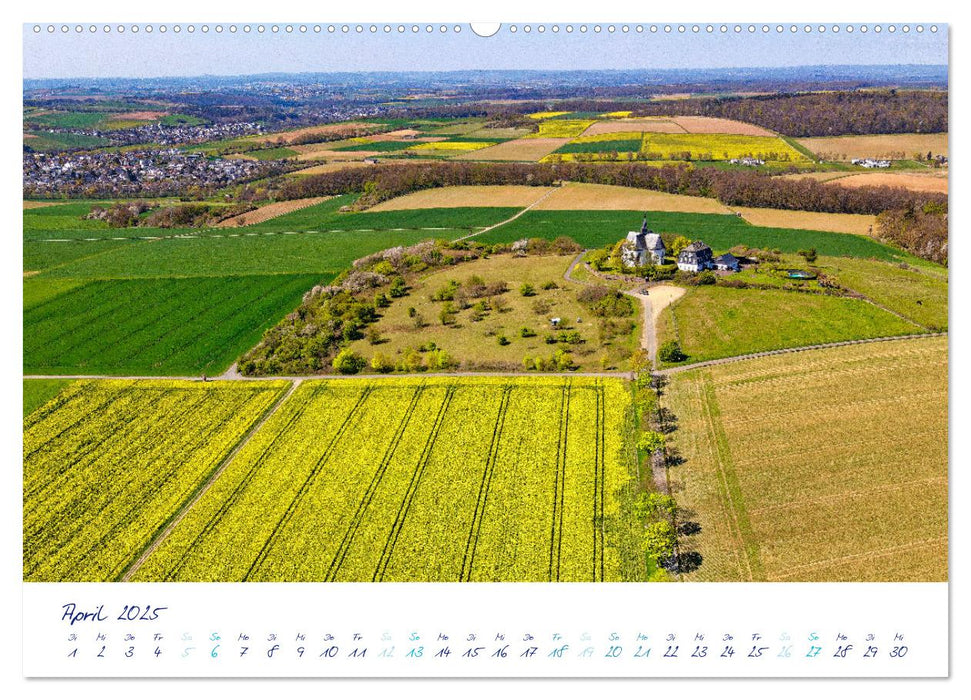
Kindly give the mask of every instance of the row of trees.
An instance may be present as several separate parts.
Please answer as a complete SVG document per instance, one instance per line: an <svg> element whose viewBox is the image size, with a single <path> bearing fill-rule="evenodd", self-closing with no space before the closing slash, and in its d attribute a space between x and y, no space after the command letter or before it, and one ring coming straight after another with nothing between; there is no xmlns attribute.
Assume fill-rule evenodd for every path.
<svg viewBox="0 0 971 700"><path fill-rule="evenodd" d="M755 124L789 136L798 137L885 133L931 133L948 131L948 94L944 91L916 90L908 91L886 90L882 91L852 91L773 95L725 98L703 98L658 101L634 107L634 116L687 116L698 115L733 119Z"/></svg>
<svg viewBox="0 0 971 700"><path fill-rule="evenodd" d="M275 193L278 200L362 192L359 206L368 206L417 190L456 185L524 185L551 186L560 180L624 186L671 193L714 198L729 206L745 206L836 213L876 214L889 210L918 208L930 205L947 209L947 196L940 193L916 192L899 187L873 186L849 188L808 179L784 179L753 171L731 171L708 167L694 168L682 164L657 167L638 163L477 163L441 162L374 166L370 168L348 169L289 180Z"/></svg>

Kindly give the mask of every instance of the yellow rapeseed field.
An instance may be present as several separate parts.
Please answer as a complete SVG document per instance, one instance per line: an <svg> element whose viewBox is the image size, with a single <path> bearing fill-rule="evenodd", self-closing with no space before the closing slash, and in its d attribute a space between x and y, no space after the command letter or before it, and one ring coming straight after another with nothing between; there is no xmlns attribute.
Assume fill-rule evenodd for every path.
<svg viewBox="0 0 971 700"><path fill-rule="evenodd" d="M539 112L531 113L526 116L536 120L541 120L548 119L570 113L563 111L541 111Z"/></svg>
<svg viewBox="0 0 971 700"><path fill-rule="evenodd" d="M582 581L621 580L630 575L631 552L623 550L622 494L632 486L634 454L629 436L630 391L621 379L498 376L312 380L304 382L232 461L220 477L135 572L133 581Z"/></svg>
<svg viewBox="0 0 971 700"><path fill-rule="evenodd" d="M596 120L570 119L548 119L539 123L539 131L524 138L574 138L581 135L587 128L596 122Z"/></svg>

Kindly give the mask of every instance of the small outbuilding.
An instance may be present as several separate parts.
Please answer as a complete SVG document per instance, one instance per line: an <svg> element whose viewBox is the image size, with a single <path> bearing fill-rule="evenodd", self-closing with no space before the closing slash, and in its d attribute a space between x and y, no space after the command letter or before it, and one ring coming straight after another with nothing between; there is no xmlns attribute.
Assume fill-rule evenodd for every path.
<svg viewBox="0 0 971 700"><path fill-rule="evenodd" d="M726 253L713 259L713 267L717 270L737 272L740 268L740 264L738 259L730 253Z"/></svg>

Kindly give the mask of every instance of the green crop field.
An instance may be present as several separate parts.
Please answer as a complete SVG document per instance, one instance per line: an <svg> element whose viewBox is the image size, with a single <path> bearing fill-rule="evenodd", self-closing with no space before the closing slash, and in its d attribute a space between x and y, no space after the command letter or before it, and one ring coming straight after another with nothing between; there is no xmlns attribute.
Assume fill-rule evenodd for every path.
<svg viewBox="0 0 971 700"><path fill-rule="evenodd" d="M175 126L184 125L195 126L205 124L206 120L195 116L183 114L172 114L161 117L158 122L165 126Z"/></svg>
<svg viewBox="0 0 971 700"><path fill-rule="evenodd" d="M277 274L286 273L336 273L346 267L355 259L376 251L399 245L410 245L436 236L429 232L413 231L391 232L327 232L315 233L246 235L234 229L225 229L228 233L220 237L204 236L119 245L95 256L84 257L46 272L49 277L104 278L139 278ZM89 245L64 243L65 249L73 245ZM453 238L461 232L452 232Z"/></svg>
<svg viewBox="0 0 971 700"><path fill-rule="evenodd" d="M247 152L246 155L259 160L276 160L280 159L293 158L299 155L297 151L284 147L261 149Z"/></svg>
<svg viewBox="0 0 971 700"><path fill-rule="evenodd" d="M629 579L643 566L628 549L631 531L622 504L632 480L632 446L627 435L631 395L622 380L582 378L477 378L305 381L274 414L131 578L141 581L591 581Z"/></svg>
<svg viewBox="0 0 971 700"><path fill-rule="evenodd" d="M631 139L620 138L608 139L594 137L590 140L579 139L566 144L555 151L554 154L596 153L608 153L612 152L623 153L637 153L641 144L641 138Z"/></svg>
<svg viewBox="0 0 971 700"><path fill-rule="evenodd" d="M661 313L657 329L659 343L677 339L688 358L689 363L771 350L850 340L924 333L922 328L864 301L849 298L797 292L765 289L735 289L716 286L691 287L684 296Z"/></svg>
<svg viewBox="0 0 971 700"><path fill-rule="evenodd" d="M327 282L356 259L379 250L438 237L451 239L513 215L516 208L467 208L344 214L337 210L355 198L341 197L248 227L206 230L133 228L111 229L101 222L82 220L92 203L74 203L31 210L25 213L24 270L39 273L24 279L25 372L41 374L82 373L171 375L222 371L244 351L257 342L263 331L296 307L302 294L316 284Z"/></svg>
<svg viewBox="0 0 971 700"><path fill-rule="evenodd" d="M682 579L698 581L946 581L948 577L948 338L914 338L746 360L671 375L661 401L677 422L668 442L680 459L668 472L677 489L677 500L693 533L681 539L682 552L695 554L701 565L682 574Z"/></svg>
<svg viewBox="0 0 971 700"><path fill-rule="evenodd" d="M30 132L30 137L24 139L24 144L30 147L34 151L43 152L58 151L75 148L96 148L108 145L108 140L100 137L62 132Z"/></svg>
<svg viewBox="0 0 971 700"><path fill-rule="evenodd" d="M197 491L251 427L277 400L287 384L283 382L250 383L153 381L100 381L78 380L24 420L24 455L23 576L25 581L112 581L119 577L172 516Z"/></svg>
<svg viewBox="0 0 971 700"><path fill-rule="evenodd" d="M418 142L411 140L406 141L365 141L335 148L334 150L341 151L362 151L389 152L402 151L414 147Z"/></svg>
<svg viewBox="0 0 971 700"><path fill-rule="evenodd" d="M858 257L900 262L914 262L912 256L863 236L828 232L754 226L733 215L663 212L648 212L648 225L657 232L685 236L692 240L701 239L716 251L725 251L737 245L778 250L792 254L801 249L815 247L820 255ZM509 223L474 238L482 243L509 243L522 238L540 238L553 239L559 236L568 236L584 247L593 248L615 243L624 238L629 231L639 227L645 212L627 211L597 211L531 210Z"/></svg>
<svg viewBox="0 0 971 700"><path fill-rule="evenodd" d="M264 330L274 324L297 305L306 289L331 278L325 275L274 275L256 276L87 281L24 309L24 374L198 375L202 373L217 374L227 368L242 352L256 343Z"/></svg>
<svg viewBox="0 0 971 700"><path fill-rule="evenodd" d="M96 127L111 117L111 113L103 112L49 112L45 114L33 114L25 116L25 122L38 125L44 127L70 129L88 129Z"/></svg>

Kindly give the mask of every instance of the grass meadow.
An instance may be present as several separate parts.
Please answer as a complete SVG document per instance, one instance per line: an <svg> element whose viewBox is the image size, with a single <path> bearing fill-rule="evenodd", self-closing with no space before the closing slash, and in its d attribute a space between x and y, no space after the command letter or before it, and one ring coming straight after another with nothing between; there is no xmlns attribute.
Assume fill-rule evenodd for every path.
<svg viewBox="0 0 971 700"><path fill-rule="evenodd" d="M862 300L818 294L766 289L735 289L716 286L690 287L684 296L661 313L657 326L659 344L671 340L679 342L690 363L765 351L841 341L922 333L924 329Z"/></svg>

